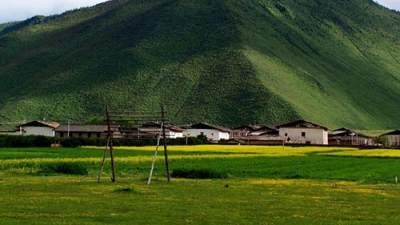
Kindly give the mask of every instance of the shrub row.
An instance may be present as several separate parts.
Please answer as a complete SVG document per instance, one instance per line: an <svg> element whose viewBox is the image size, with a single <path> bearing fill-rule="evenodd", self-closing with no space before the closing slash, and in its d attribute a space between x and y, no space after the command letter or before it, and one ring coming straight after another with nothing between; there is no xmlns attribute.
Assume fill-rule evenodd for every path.
<svg viewBox="0 0 400 225"><path fill-rule="evenodd" d="M83 138L79 137L59 138L50 137L42 136L13 136L5 135L0 137L0 147L50 147L54 143L60 144L64 147L94 146L105 146L107 143L107 139L103 138ZM113 146L149 146L156 145L157 141L156 139L113 139ZM167 145L197 145L204 144L204 140L197 138L191 137L187 139L183 138L175 139L167 139ZM163 144L162 140L160 144Z"/></svg>
<svg viewBox="0 0 400 225"><path fill-rule="evenodd" d="M54 139L53 137L39 136L19 136L3 135L5 136L0 136L0 147L50 147L53 142L54 144Z"/></svg>
<svg viewBox="0 0 400 225"><path fill-rule="evenodd" d="M74 163L60 162L62 163L47 164L43 165L39 171L38 170L38 174L46 175L61 174L81 175L86 175L88 174L88 170L84 164L78 163Z"/></svg>
<svg viewBox="0 0 400 225"><path fill-rule="evenodd" d="M86 138L80 138L73 137L69 138L64 138L57 140L62 146L67 147L92 146L105 146L107 143L107 139L103 138L94 139ZM157 139L113 139L113 146L152 146L157 144ZM171 139L167 139L167 145L186 145L186 143L189 145L199 145L204 144L204 140L197 138L191 137L186 140L185 138ZM163 144L162 140L159 144Z"/></svg>
<svg viewBox="0 0 400 225"><path fill-rule="evenodd" d="M176 178L180 178L199 179L207 179L224 178L228 178L228 174L226 173L219 172L209 169L175 169L171 174L172 177Z"/></svg>

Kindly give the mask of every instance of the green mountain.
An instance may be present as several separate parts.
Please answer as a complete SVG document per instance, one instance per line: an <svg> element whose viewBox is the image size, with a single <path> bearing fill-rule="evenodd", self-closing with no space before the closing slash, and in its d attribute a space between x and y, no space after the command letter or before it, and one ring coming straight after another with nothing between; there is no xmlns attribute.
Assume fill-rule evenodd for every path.
<svg viewBox="0 0 400 225"><path fill-rule="evenodd" d="M332 128L344 126L360 129L390 129L400 127L399 107L400 95L400 14L387 9L370 0L188 0L113 0L93 7L70 11L60 15L48 17L37 16L25 21L0 25L0 122L42 119L60 121L83 121L91 116L104 114L106 102L111 110L150 111L160 110L160 103L165 104L169 121L175 124L205 122L228 126L244 124L268 124L273 125L301 118Z"/></svg>

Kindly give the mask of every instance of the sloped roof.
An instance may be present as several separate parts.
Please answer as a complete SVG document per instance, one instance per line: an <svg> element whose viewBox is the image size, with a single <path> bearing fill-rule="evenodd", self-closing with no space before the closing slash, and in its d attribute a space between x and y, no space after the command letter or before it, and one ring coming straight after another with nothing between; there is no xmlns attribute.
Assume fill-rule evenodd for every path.
<svg viewBox="0 0 400 225"><path fill-rule="evenodd" d="M159 129L161 126L161 122L156 121L158 122L151 121L151 122L144 123L142 126L142 128L150 128ZM171 131L180 132L181 132L185 129L179 128L181 127L174 126L170 124L165 124L165 128Z"/></svg>
<svg viewBox="0 0 400 225"><path fill-rule="evenodd" d="M176 126L168 125L170 126L166 126L166 128L172 131L177 132L182 132L185 130L181 128Z"/></svg>
<svg viewBox="0 0 400 225"><path fill-rule="evenodd" d="M232 131L228 128L223 127L211 124L205 123L196 123L198 124L194 124L189 127L189 129L211 129L218 130L224 132L228 132Z"/></svg>
<svg viewBox="0 0 400 225"><path fill-rule="evenodd" d="M262 126L258 128L255 130L255 132L260 131L267 131L265 132L270 131L276 131L276 129L268 126Z"/></svg>
<svg viewBox="0 0 400 225"><path fill-rule="evenodd" d="M347 128L343 127L332 131L331 137L338 136L358 136L368 138L372 138L372 137L358 132L354 130Z"/></svg>
<svg viewBox="0 0 400 225"><path fill-rule="evenodd" d="M392 131L381 135L379 136L393 135L400 135L400 129L399 129Z"/></svg>
<svg viewBox="0 0 400 225"><path fill-rule="evenodd" d="M54 130L57 132L85 132L100 133L107 132L108 130L108 126L106 125L63 125L65 124L61 125ZM120 126L111 125L112 129L119 127Z"/></svg>
<svg viewBox="0 0 400 225"><path fill-rule="evenodd" d="M273 135L278 135L279 133L279 131L274 129L270 129L272 130L269 130L259 134L260 136Z"/></svg>
<svg viewBox="0 0 400 225"><path fill-rule="evenodd" d="M282 124L275 126L278 129L282 127L305 128L316 128L323 129L327 131L328 129L328 128L321 125L316 124L302 119L298 119L300 120L297 120Z"/></svg>
<svg viewBox="0 0 400 225"><path fill-rule="evenodd" d="M259 126L257 125L242 125L232 128L232 130L246 130L253 131L259 128Z"/></svg>
<svg viewBox="0 0 400 225"><path fill-rule="evenodd" d="M332 133L339 133L351 131L354 131L350 129L345 127L341 127L343 128L339 128L332 131Z"/></svg>
<svg viewBox="0 0 400 225"><path fill-rule="evenodd" d="M44 127L57 128L60 124L55 122L41 121L32 121L24 124L22 124L16 127L22 126L23 127L31 126L42 127Z"/></svg>
<svg viewBox="0 0 400 225"><path fill-rule="evenodd" d="M142 127L161 127L161 122L155 121L149 121L151 122L147 122L143 124L142 123Z"/></svg>

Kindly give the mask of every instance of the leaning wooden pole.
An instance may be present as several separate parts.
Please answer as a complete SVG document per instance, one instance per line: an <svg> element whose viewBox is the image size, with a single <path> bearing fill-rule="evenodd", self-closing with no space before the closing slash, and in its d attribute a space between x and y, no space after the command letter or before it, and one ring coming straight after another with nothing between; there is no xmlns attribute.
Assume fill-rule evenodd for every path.
<svg viewBox="0 0 400 225"><path fill-rule="evenodd" d="M149 176L147 184L149 185L151 181L154 169L156 159L159 145L160 144L161 132L162 132L160 127L160 133L158 135L157 139L157 143L153 158L151 167Z"/></svg>
<svg viewBox="0 0 400 225"><path fill-rule="evenodd" d="M108 130L108 136L110 139L109 143L110 153L111 162L112 174L111 181L114 182L116 181L116 173L114 157L113 151L112 134L113 136L111 129L109 114L108 108L108 104L106 104L106 114Z"/></svg>
<svg viewBox="0 0 400 225"><path fill-rule="evenodd" d="M98 177L98 182L100 182L101 177L104 167L106 155L108 146L109 146L109 144L111 137L107 137L107 144L104 151L103 155L102 164L101 162L101 167Z"/></svg>
<svg viewBox="0 0 400 225"><path fill-rule="evenodd" d="M170 182L170 178L169 165L168 157L167 144L166 140L165 123L165 114L164 105L161 106L162 125L162 131L164 146L165 163L166 165L167 181Z"/></svg>

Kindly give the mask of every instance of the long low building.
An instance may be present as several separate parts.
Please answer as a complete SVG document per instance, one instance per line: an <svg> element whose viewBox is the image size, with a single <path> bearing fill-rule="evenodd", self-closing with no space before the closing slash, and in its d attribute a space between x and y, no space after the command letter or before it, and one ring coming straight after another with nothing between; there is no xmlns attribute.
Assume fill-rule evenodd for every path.
<svg viewBox="0 0 400 225"><path fill-rule="evenodd" d="M106 125L71 125L67 124L65 125L64 124L55 128L55 137L60 138L69 137L73 137L94 138L98 138L102 137L105 138L107 135L108 130L108 126ZM118 127L114 126L112 128L113 131L116 131Z"/></svg>

